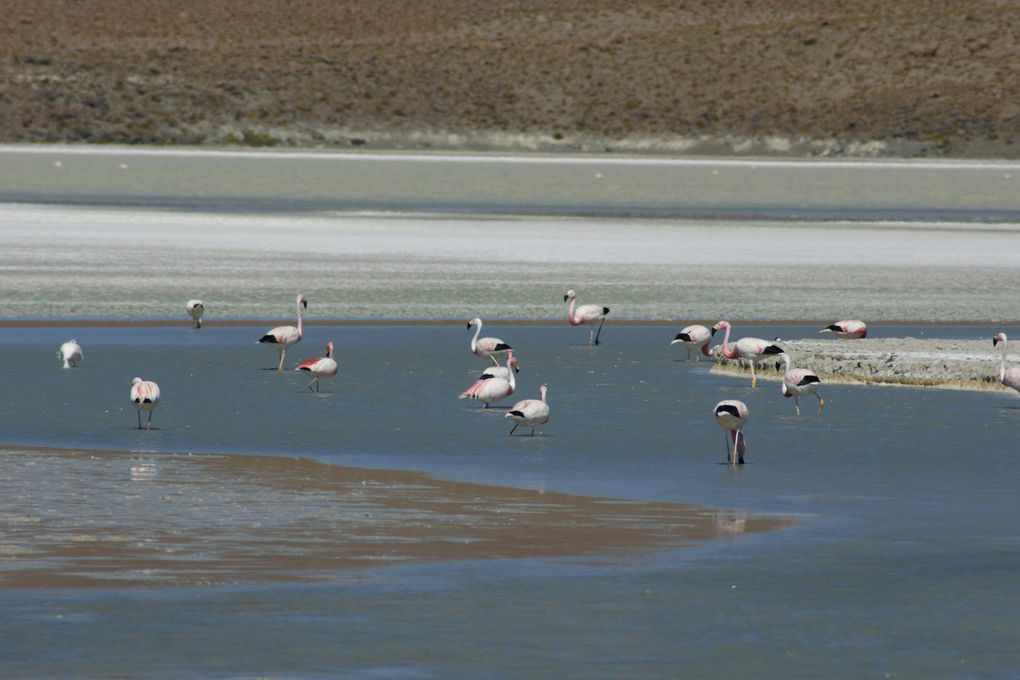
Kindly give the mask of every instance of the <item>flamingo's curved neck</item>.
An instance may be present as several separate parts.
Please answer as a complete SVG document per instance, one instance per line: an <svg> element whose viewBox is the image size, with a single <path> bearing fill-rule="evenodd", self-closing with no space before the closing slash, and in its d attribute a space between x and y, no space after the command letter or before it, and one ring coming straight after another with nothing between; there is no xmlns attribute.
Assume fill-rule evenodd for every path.
<svg viewBox="0 0 1020 680"><path fill-rule="evenodd" d="M480 321L476 326L476 331L471 341L470 350L474 353L477 347L477 341L479 337L481 331L482 325Z"/></svg>
<svg viewBox="0 0 1020 680"><path fill-rule="evenodd" d="M547 392L547 388L543 385L540 389L541 400L546 403Z"/></svg>
<svg viewBox="0 0 1020 680"><path fill-rule="evenodd" d="M575 315L575 308L576 298L571 298L569 302L568 311L568 321L573 325L578 325Z"/></svg>
<svg viewBox="0 0 1020 680"><path fill-rule="evenodd" d="M299 299L296 306L297 316L297 324L298 334L299 338L303 336L303 320L302 316L301 303Z"/></svg>
<svg viewBox="0 0 1020 680"><path fill-rule="evenodd" d="M1006 358L1007 352L1006 343L1004 340L1002 343L1002 353L999 372L999 381L1001 382L1005 379L1006 362Z"/></svg>
<svg viewBox="0 0 1020 680"><path fill-rule="evenodd" d="M513 369L514 359L512 353L508 354L507 363L507 368L509 376L508 381L510 385L512 390L516 390L515 372Z"/></svg>
<svg viewBox="0 0 1020 680"><path fill-rule="evenodd" d="M731 348L728 345L731 327L728 323L724 328L724 335L721 347L723 356L730 359L735 359L740 357L735 347Z"/></svg>
<svg viewBox="0 0 1020 680"><path fill-rule="evenodd" d="M326 357L332 359L333 357L333 348L332 344L328 344L330 345L327 345L327 352Z"/></svg>
<svg viewBox="0 0 1020 680"><path fill-rule="evenodd" d="M784 366L784 372L789 372L790 366L791 361L789 355L785 354L781 355Z"/></svg>

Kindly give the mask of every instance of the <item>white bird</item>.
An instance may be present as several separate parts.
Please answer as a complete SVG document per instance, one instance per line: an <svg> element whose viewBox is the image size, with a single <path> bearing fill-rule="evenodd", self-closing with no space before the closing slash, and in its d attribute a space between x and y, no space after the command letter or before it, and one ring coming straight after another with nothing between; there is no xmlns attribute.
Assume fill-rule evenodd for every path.
<svg viewBox="0 0 1020 680"><path fill-rule="evenodd" d="M468 398L477 399L483 402L483 408L489 408L491 402L500 400L512 394L516 388L516 384L513 369L516 360L511 350L507 356L507 367L509 375L508 379L498 377L480 378L459 395L460 399Z"/></svg>
<svg viewBox="0 0 1020 680"><path fill-rule="evenodd" d="M811 370L803 368L790 368L791 362L789 355L784 352L780 356L784 364L784 373L781 391L784 397L793 397L795 401L796 413L800 416L799 401L799 396L806 394L814 394L818 400L820 415L825 402L816 391L821 383L819 376Z"/></svg>
<svg viewBox="0 0 1020 680"><path fill-rule="evenodd" d="M483 325L481 318L476 318L467 322L467 328L476 327L476 331L470 343L470 351L476 355L483 358L489 357L495 366L500 365L495 356L504 355L513 349L501 339L493 337L479 337Z"/></svg>
<svg viewBox="0 0 1020 680"><path fill-rule="evenodd" d="M157 384L151 381L146 381L139 377L133 378L130 394L131 399L137 411L138 419L138 429L142 429L141 420L141 411L148 411L149 413L146 429L151 429L152 419L152 412L158 404L160 399L160 390Z"/></svg>
<svg viewBox="0 0 1020 680"><path fill-rule="evenodd" d="M703 325L690 325L681 330L670 344L681 344L687 348L687 360L689 361L692 349L697 350L701 353L707 356L711 356L711 351L708 346L712 336L712 331ZM700 354L696 354L696 360L700 361Z"/></svg>
<svg viewBox="0 0 1020 680"><path fill-rule="evenodd" d="M589 341L589 345L599 345L599 337L606 315L610 312L610 308L593 304L588 304L575 307L576 301L576 294L574 290L568 290L564 296L564 302L569 300L568 313L568 320L571 325L575 326L586 324L591 326ZM598 321L598 332L596 333L594 325Z"/></svg>
<svg viewBox="0 0 1020 680"><path fill-rule="evenodd" d="M836 322L819 331L819 333L830 332L834 333L838 337L844 339L862 339L867 337L867 326L863 321L851 319Z"/></svg>
<svg viewBox="0 0 1020 680"><path fill-rule="evenodd" d="M326 356L307 360L298 365L294 370L305 372L313 376L312 380L307 385L310 391L312 391L312 384L316 385L314 391L319 392L319 384L320 379L334 377L337 373L339 367L333 356L334 346L332 341L326 343Z"/></svg>
<svg viewBox="0 0 1020 680"><path fill-rule="evenodd" d="M258 342L276 345L279 356L279 362L277 370L282 370L286 351L288 347L300 341L303 334L302 308L307 308L307 302L303 294L298 294L296 300L297 326L281 326L270 329Z"/></svg>
<svg viewBox="0 0 1020 680"><path fill-rule="evenodd" d="M76 340L77 339L73 339L63 343L60 347L57 353L57 358L63 362L63 368L67 368L76 367L79 362L83 359L83 350Z"/></svg>
<svg viewBox="0 0 1020 680"><path fill-rule="evenodd" d="M1002 352L999 370L998 379L1001 384L1015 390L1020 391L1020 367L1011 367L1007 369L1006 365L1007 343L1007 335L1003 332L998 332L993 339L993 347L1002 344Z"/></svg>
<svg viewBox="0 0 1020 680"><path fill-rule="evenodd" d="M527 399L517 402L505 416L515 422L507 437L511 436L518 425L523 425L531 428L531 436L534 436L535 427L546 423L549 419L550 411L547 401L547 385L543 384L540 388L541 400Z"/></svg>
<svg viewBox="0 0 1020 680"><path fill-rule="evenodd" d="M714 413L717 422L726 432L726 439L727 463L733 465L744 464L744 454L746 450L746 444L742 429L748 420L749 412L744 402L737 400L722 400L715 406ZM733 450L731 455L730 444L731 438L733 443Z"/></svg>
<svg viewBox="0 0 1020 680"><path fill-rule="evenodd" d="M196 329L200 329L202 325L201 319L204 313L204 302L200 299L191 299L186 304L186 309L193 321L193 327Z"/></svg>
<svg viewBox="0 0 1020 680"><path fill-rule="evenodd" d="M716 330L725 329L724 337L721 346L722 355L729 359L747 359L751 365L752 377L752 387L756 387L756 363L764 357L770 355L782 354L783 348L760 338L749 337L741 338L731 347L728 343L731 327L728 321L719 321L712 329L713 335Z"/></svg>

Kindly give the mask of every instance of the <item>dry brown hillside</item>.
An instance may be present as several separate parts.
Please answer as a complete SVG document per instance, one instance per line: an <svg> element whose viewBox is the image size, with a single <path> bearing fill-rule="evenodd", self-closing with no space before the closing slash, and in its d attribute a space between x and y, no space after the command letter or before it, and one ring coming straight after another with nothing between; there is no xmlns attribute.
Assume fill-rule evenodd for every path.
<svg viewBox="0 0 1020 680"><path fill-rule="evenodd" d="M1004 0L717 0L713 2L650 0L385 0L246 0L0 0L0 141L332 145L505 146L547 143L568 148L679 150L690 140L702 140L693 150L853 153L862 152L1020 157L1020 2ZM773 139L826 142L786 147ZM894 143L889 147L861 146L875 140Z"/></svg>

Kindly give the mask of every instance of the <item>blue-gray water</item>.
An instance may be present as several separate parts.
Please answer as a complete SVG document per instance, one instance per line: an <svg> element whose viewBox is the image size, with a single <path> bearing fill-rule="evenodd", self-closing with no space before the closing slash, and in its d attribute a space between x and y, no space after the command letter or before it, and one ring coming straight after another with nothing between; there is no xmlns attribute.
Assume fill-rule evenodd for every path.
<svg viewBox="0 0 1020 680"><path fill-rule="evenodd" d="M536 396L539 383L548 383L552 418L539 437L508 438L502 410L489 413L455 397L486 364L468 352L464 326L308 327L304 340L287 354L289 367L335 341L342 372L317 396L308 393L299 374L274 372L275 352L255 343L263 327L7 329L0 335L0 409L4 443L137 451L156 466L161 452L230 452L312 457L343 465L425 471L441 478L635 500L672 501L798 520L793 527L609 562L533 559L416 564L362 570L322 584L0 591L0 672L7 677L365 677L398 678L497 677L873 677L1013 677L1020 673L1020 541L1015 466L1020 404L1012 395L825 384L822 416L808 397L798 418L776 384L710 374L708 362L687 364L669 343L675 328L606 326L601 347L586 348L587 331L562 325L486 328L516 347L523 365L516 398ZM711 417L712 406L722 398L743 398L750 408L748 465L735 471L722 464L724 439ZM164 393L151 432L138 432L127 392L134 374L158 381ZM993 328L879 328L876 334L987 337ZM86 349L79 369L61 370L53 352L74 334ZM815 327L740 327L741 334L791 338L815 335Z"/></svg>

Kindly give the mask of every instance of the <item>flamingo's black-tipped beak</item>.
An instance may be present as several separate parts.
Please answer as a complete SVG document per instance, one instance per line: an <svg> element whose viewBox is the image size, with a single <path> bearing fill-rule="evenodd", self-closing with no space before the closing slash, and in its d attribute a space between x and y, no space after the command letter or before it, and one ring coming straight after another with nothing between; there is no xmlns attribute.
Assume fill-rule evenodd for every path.
<svg viewBox="0 0 1020 680"><path fill-rule="evenodd" d="M466 328L469 329L470 329L472 325L470 321L468 323L467 321Z"/></svg>
<svg viewBox="0 0 1020 680"><path fill-rule="evenodd" d="M711 335L713 338L718 329L717 327L713 327L711 330Z"/></svg>
<svg viewBox="0 0 1020 680"><path fill-rule="evenodd" d="M569 297L568 295L564 295L563 300L565 302L567 301Z"/></svg>
<svg viewBox="0 0 1020 680"><path fill-rule="evenodd" d="M999 341L999 339L997 338L993 338L993 347L995 347L998 345Z"/></svg>
<svg viewBox="0 0 1020 680"><path fill-rule="evenodd" d="M302 300L302 304L303 308L307 309L308 304L306 300Z"/></svg>

